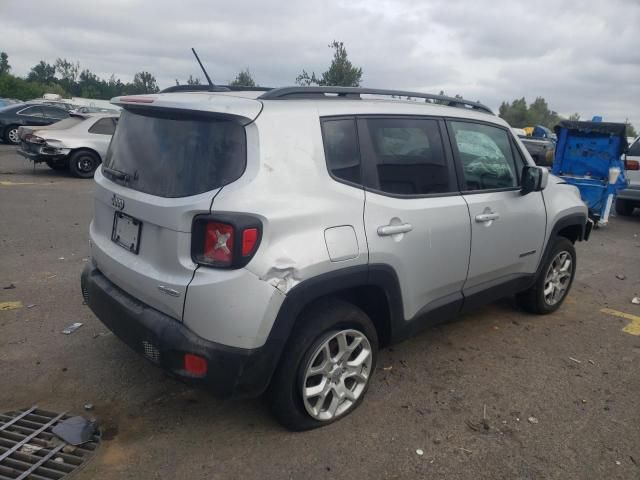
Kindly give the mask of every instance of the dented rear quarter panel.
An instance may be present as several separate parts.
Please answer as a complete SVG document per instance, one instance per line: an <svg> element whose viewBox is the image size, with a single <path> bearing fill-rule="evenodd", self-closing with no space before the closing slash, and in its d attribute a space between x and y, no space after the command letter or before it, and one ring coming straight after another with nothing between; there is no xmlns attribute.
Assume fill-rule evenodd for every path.
<svg viewBox="0 0 640 480"><path fill-rule="evenodd" d="M257 253L246 268L260 278L285 294L298 283L314 276L350 266L364 264L368 261L367 247L363 224L364 190L334 181L329 175L325 160L318 111L308 105L293 105L289 102L269 102L254 124L246 127L249 146L247 170L241 179L223 188L214 200L212 211L235 211L253 214L261 219L263 224L263 238ZM340 261L331 261L325 240L325 229L345 225L353 227L357 243L357 250L350 258ZM295 129L283 129L284 123L295 125Z"/></svg>

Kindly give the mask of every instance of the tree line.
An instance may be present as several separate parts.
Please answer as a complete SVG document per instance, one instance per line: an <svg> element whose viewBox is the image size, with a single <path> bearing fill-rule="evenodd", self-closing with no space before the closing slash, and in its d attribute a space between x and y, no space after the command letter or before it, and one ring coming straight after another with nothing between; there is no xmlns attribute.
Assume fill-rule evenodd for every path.
<svg viewBox="0 0 640 480"><path fill-rule="evenodd" d="M57 93L64 97L79 96L88 98L107 99L121 95L151 93L157 93L159 89L155 78L150 72L142 71L135 74L132 82L124 83L113 75L106 79L100 78L88 69L81 69L79 62L73 62L63 58L57 58L53 65L42 60L32 68L26 78L17 77L10 73L11 68L6 52L0 52L0 97L7 97L25 100L41 97L44 93ZM327 70L317 75L313 70L310 75L305 69L296 77L295 83L302 86L340 86L359 87L362 81L363 69L355 65L349 60L346 48L342 42L335 40L327 46L333 50L333 57ZM527 126L542 125L551 129L564 118L551 109L543 97L538 97L529 105L524 97L510 102L505 101L500 105L498 114L513 127L521 128ZM228 84L232 86L257 87L258 85L249 69L245 68L236 75ZM190 75L186 81L186 85L201 85L201 79ZM636 137L637 133L632 125L627 121L627 135ZM567 119L580 120L580 114L574 113ZM463 98L457 94L454 98ZM181 83L176 79L176 85Z"/></svg>

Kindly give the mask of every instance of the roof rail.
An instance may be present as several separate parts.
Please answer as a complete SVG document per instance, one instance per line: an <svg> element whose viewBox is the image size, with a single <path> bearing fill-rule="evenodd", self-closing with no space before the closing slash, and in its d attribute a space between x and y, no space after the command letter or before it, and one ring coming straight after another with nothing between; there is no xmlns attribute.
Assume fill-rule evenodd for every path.
<svg viewBox="0 0 640 480"><path fill-rule="evenodd" d="M443 105L462 108L467 108L493 114L492 110L480 103L457 98L440 95L417 92L357 87L339 87L312 86L308 87L285 87L272 89L257 98L264 100L316 99L326 98L327 99L361 99L361 95L374 95L400 97L421 98L427 100L435 101Z"/></svg>
<svg viewBox="0 0 640 480"><path fill-rule="evenodd" d="M240 91L262 91L266 92L272 90L272 88L266 87L249 87L239 86L217 85L213 87L206 84L199 84L197 85L174 85L160 91L160 93L190 92L217 92Z"/></svg>

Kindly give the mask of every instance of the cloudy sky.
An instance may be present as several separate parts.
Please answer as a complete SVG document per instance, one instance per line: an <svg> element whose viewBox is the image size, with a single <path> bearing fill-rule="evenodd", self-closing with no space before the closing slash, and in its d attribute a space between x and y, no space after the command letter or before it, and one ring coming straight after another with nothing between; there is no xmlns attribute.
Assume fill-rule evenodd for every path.
<svg viewBox="0 0 640 480"><path fill-rule="evenodd" d="M320 73L329 65L332 52L326 47L333 39L344 41L353 64L364 68L363 86L461 94L466 98L480 100L496 110L501 101L525 96L531 102L537 95L546 98L551 107L565 116L577 111L586 119L597 113L614 122L628 118L640 129L640 0L427 0L263 1L172 0L45 1L0 0L0 50L7 51L14 74L25 75L41 58L51 63L58 57L74 59L101 76L115 75L127 82L136 71L147 70L155 75L161 88L200 73L189 49L195 46L215 82L226 83L240 70L248 67L259 84L269 86L291 85L302 68Z"/></svg>

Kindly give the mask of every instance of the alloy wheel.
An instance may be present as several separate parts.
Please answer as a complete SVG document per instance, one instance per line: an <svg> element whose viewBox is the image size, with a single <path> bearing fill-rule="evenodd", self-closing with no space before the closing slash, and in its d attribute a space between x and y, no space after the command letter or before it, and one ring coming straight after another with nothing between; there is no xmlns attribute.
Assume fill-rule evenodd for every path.
<svg viewBox="0 0 640 480"><path fill-rule="evenodd" d="M566 251L561 251L555 256L548 269L545 278L543 294L546 303L551 306L555 305L563 299L567 292L571 281L573 270L573 263L571 255Z"/></svg>
<svg viewBox="0 0 640 480"><path fill-rule="evenodd" d="M19 138L18 129L16 128L9 130L8 134L7 134L10 141L11 142L15 144L19 143Z"/></svg>
<svg viewBox="0 0 640 480"><path fill-rule="evenodd" d="M373 358L372 348L368 339L364 334L357 330L349 329L333 333L319 345L313 353L305 369L302 388L302 394L306 411L316 420L325 421L331 420L344 414L351 409L364 392L370 377Z"/></svg>
<svg viewBox="0 0 640 480"><path fill-rule="evenodd" d="M87 156L82 156L77 159L77 166L79 171L88 173L92 171L93 169L93 161L91 157Z"/></svg>

